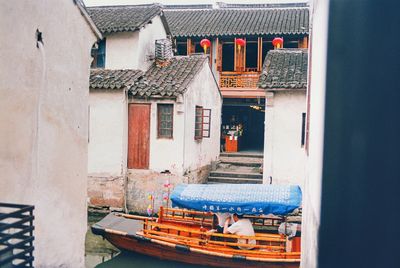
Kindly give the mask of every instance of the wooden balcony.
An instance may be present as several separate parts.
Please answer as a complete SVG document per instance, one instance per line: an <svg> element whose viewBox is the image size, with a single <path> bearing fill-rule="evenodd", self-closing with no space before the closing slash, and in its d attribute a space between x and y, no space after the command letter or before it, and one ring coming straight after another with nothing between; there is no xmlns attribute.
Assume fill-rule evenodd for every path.
<svg viewBox="0 0 400 268"><path fill-rule="evenodd" d="M221 72L220 75L220 87L223 88L256 88L259 77L259 73L257 72Z"/></svg>
<svg viewBox="0 0 400 268"><path fill-rule="evenodd" d="M220 72L220 76L219 83L221 91L223 97L234 98L246 98L265 97L265 91L257 88L257 83L259 79L260 73L255 71L248 71L246 72Z"/></svg>

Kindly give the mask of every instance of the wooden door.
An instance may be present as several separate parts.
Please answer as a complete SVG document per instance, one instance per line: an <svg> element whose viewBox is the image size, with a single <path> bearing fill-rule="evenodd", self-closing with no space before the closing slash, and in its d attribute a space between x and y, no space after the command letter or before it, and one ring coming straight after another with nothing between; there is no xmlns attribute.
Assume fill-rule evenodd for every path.
<svg viewBox="0 0 400 268"><path fill-rule="evenodd" d="M148 169L149 167L150 127L150 104L129 104L128 123L128 168L143 169Z"/></svg>

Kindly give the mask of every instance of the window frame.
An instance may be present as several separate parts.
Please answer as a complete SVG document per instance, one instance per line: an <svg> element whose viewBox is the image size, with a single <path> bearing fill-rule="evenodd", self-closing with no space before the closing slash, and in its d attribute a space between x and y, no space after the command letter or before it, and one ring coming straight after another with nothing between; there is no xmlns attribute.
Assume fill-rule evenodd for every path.
<svg viewBox="0 0 400 268"><path fill-rule="evenodd" d="M203 107L202 112L202 132L202 137L205 138L210 138L211 134L211 109L204 109ZM205 118L208 118L208 122L205 122ZM208 115L205 114L208 113ZM207 132L207 134L204 133Z"/></svg>
<svg viewBox="0 0 400 268"><path fill-rule="evenodd" d="M211 119L212 109L206 109L202 107L204 106L197 106L199 105L195 106L195 128L194 139L197 140L201 140L204 138L210 138L211 136ZM201 109L200 115L199 116L197 110ZM198 118L201 118L201 121L197 121ZM207 123L205 119L205 118L208 118ZM199 129L198 126L202 126Z"/></svg>
<svg viewBox="0 0 400 268"><path fill-rule="evenodd" d="M301 136L301 147L304 147L305 146L306 130L306 113L302 113L302 119Z"/></svg>
<svg viewBox="0 0 400 268"><path fill-rule="evenodd" d="M170 103L157 103L157 139L173 139L174 119L174 104ZM162 118L162 114L163 110L159 107L171 107L171 111L170 116L171 114L171 128L161 128ZM163 135L161 134L161 130L170 130L170 135ZM164 122L168 122L170 121L166 121Z"/></svg>
<svg viewBox="0 0 400 268"><path fill-rule="evenodd" d="M203 136L203 107L201 106L197 106L196 104L195 109L195 118L194 135L194 139L197 140L202 140ZM199 116L197 110L201 110L201 114ZM197 120L199 117L201 120L199 123ZM202 127L200 128L196 127L199 125ZM197 134L198 131L198 136Z"/></svg>
<svg viewBox="0 0 400 268"><path fill-rule="evenodd" d="M95 68L104 69L106 64L106 45L106 38L101 39L103 40L98 41L96 45L98 47L93 47L92 50L92 54L93 60L91 66L91 68Z"/></svg>

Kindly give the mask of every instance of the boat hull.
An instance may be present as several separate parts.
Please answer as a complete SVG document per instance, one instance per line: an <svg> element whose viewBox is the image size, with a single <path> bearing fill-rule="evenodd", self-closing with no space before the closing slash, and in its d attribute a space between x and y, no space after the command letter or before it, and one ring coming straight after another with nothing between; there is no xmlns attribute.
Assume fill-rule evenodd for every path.
<svg viewBox="0 0 400 268"><path fill-rule="evenodd" d="M218 256L204 252L195 251L183 246L182 247L164 244L155 243L150 240L140 239L133 237L123 236L111 233L104 233L103 236L113 245L122 250L130 251L164 260L177 261L190 264L217 267L226 267L241 268L245 266L247 268L255 267L278 268L298 268L300 264L299 260L289 259L277 260L275 259L258 261L245 259L239 256L235 257L228 257Z"/></svg>

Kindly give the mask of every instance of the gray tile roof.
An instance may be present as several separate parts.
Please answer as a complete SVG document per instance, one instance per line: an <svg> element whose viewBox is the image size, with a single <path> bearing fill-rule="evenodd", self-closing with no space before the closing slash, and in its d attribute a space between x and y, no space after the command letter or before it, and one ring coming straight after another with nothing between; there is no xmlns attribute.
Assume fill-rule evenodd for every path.
<svg viewBox="0 0 400 268"><path fill-rule="evenodd" d="M117 89L130 88L138 78L144 74L141 70L119 70L97 69L92 69L90 73L90 89Z"/></svg>
<svg viewBox="0 0 400 268"><path fill-rule="evenodd" d="M154 97L171 98L175 98L185 92L191 82L201 69L205 61L209 61L207 57L203 55L193 55L189 56L172 57L169 65L164 67L159 67L153 64L145 74L144 76L139 78L131 88L129 94L137 98L150 98Z"/></svg>
<svg viewBox="0 0 400 268"><path fill-rule="evenodd" d="M88 7L87 10L90 16L96 25L100 30L103 34L107 34L115 32L119 32L134 31L138 30L144 25L148 23L157 15L161 14L162 10L160 6L155 4L150 5L121 6L110 6L92 7Z"/></svg>
<svg viewBox="0 0 400 268"><path fill-rule="evenodd" d="M306 35L309 31L309 12L308 8L266 8L262 9L223 9L201 10L165 10L164 12L172 34L175 37L201 37L224 36L257 35Z"/></svg>
<svg viewBox="0 0 400 268"><path fill-rule="evenodd" d="M268 52L263 66L263 70L258 82L258 87L268 90L293 89L306 89L307 85L308 54L307 49L275 49Z"/></svg>

